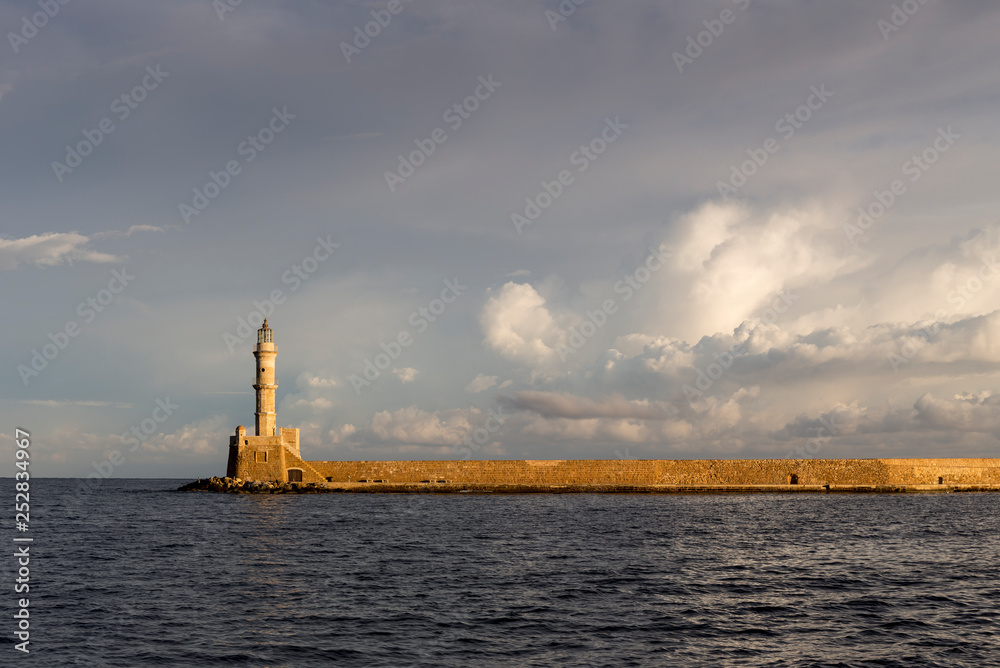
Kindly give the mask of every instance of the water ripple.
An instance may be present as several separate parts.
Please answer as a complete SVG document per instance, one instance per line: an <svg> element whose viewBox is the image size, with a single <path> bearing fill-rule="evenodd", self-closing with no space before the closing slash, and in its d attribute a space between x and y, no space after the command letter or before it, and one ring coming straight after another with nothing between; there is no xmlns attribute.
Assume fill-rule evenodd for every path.
<svg viewBox="0 0 1000 668"><path fill-rule="evenodd" d="M172 492L182 481L105 481L96 492L77 497L77 481L39 480L32 489L37 517L32 554L32 654L19 660L24 666L651 666L1000 666L997 567L1000 545L1000 496L985 494L914 495L678 496L608 495L337 495L261 497Z"/></svg>

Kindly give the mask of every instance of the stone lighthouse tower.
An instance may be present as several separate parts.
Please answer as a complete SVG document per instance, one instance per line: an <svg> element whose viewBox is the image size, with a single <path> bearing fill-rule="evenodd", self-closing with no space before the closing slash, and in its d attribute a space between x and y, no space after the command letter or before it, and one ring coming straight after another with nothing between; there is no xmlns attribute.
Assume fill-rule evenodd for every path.
<svg viewBox="0 0 1000 668"><path fill-rule="evenodd" d="M298 428L277 428L275 393L278 386L275 374L275 361L278 351L273 339L273 333L266 318L257 333L257 341L252 350L255 360L255 373L252 385L256 392L255 428L251 435L243 425L236 428L235 434L231 436L226 476L252 480L303 481L307 482L324 480L313 467L301 460Z"/></svg>
<svg viewBox="0 0 1000 668"><path fill-rule="evenodd" d="M269 327L266 317L262 326L258 331L257 342L253 350L253 354L256 360L256 374L253 385L256 392L255 428L257 436L277 436L276 425L275 396L277 385L275 374L275 360L277 353L277 348L273 341L273 331Z"/></svg>

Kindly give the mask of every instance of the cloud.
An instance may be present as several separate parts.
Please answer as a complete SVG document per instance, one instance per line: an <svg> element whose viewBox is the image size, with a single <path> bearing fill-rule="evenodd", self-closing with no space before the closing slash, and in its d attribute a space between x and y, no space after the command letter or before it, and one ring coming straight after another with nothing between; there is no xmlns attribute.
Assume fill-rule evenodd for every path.
<svg viewBox="0 0 1000 668"><path fill-rule="evenodd" d="M561 392L521 392L503 402L513 408L534 412L525 421L522 430L523 435L566 441L616 441L666 446L677 452L707 449L719 452L731 452L743 448L745 435L762 432L757 420L747 418L746 407L760 398L759 388L752 387L738 390L728 397L709 397L698 406L691 406L682 398L667 402L652 402L644 400L630 400L615 395L592 399Z"/></svg>
<svg viewBox="0 0 1000 668"><path fill-rule="evenodd" d="M306 372L302 372L296 379L295 383L298 388L328 388L337 386L338 382L333 378L325 378Z"/></svg>
<svg viewBox="0 0 1000 668"><path fill-rule="evenodd" d="M479 393L489 389L497 384L498 376L490 376L480 373L465 386L465 391L471 393Z"/></svg>
<svg viewBox="0 0 1000 668"><path fill-rule="evenodd" d="M291 402L288 406L289 409L307 409L316 412L323 412L328 410L334 406L332 401L324 397L318 397L311 399L302 398Z"/></svg>
<svg viewBox="0 0 1000 668"><path fill-rule="evenodd" d="M550 420L536 417L525 426L523 431L526 435L559 441L590 441L644 443L661 442L667 436L644 423L625 420L612 420L592 418L580 420L562 419ZM678 437L687 436L683 428L674 434Z"/></svg>
<svg viewBox="0 0 1000 668"><path fill-rule="evenodd" d="M339 428L334 427L328 431L328 435L332 443L336 444L345 443L358 432L357 428L352 424L348 423Z"/></svg>
<svg viewBox="0 0 1000 668"><path fill-rule="evenodd" d="M952 401L937 399L927 393L918 399L914 406L917 412L917 418L921 424L936 429L994 433L1000 436L1000 396L994 396L990 390L973 393L956 394Z"/></svg>
<svg viewBox="0 0 1000 668"><path fill-rule="evenodd" d="M93 238L110 237L128 237L137 232L165 232L166 227L155 226L142 224L143 225L131 225L126 231L114 230L96 233Z"/></svg>
<svg viewBox="0 0 1000 668"><path fill-rule="evenodd" d="M913 408L892 409L887 406L860 406L857 401L849 404L839 403L815 418L802 413L782 428L773 432L772 437L779 441L803 439L839 437L863 434L880 434L913 431L916 426L915 420L917 413Z"/></svg>
<svg viewBox="0 0 1000 668"><path fill-rule="evenodd" d="M215 415L189 423L171 433L162 432L151 435L141 446L142 451L173 455L196 455L225 453L229 442L228 438L233 429L224 415Z"/></svg>
<svg viewBox="0 0 1000 668"><path fill-rule="evenodd" d="M78 261L101 263L119 262L120 258L113 255L96 251L86 248L90 240L85 236L75 232L68 233L46 233L18 239L0 239L0 271L12 270L23 264L33 264L37 266L51 266Z"/></svg>
<svg viewBox="0 0 1000 668"><path fill-rule="evenodd" d="M944 243L930 244L912 249L898 261L866 282L863 293L872 306L870 310L884 321L913 319L942 320L959 315L981 315L994 310L1000 293L1000 225L973 229L964 235L956 235Z"/></svg>
<svg viewBox="0 0 1000 668"><path fill-rule="evenodd" d="M507 359L527 365L537 365L552 360L556 355L555 347L564 337L546 306L546 301L531 285L507 282L498 293L489 297L482 310L480 320L485 336L485 342L496 352Z"/></svg>
<svg viewBox="0 0 1000 668"><path fill-rule="evenodd" d="M414 381L419 372L418 370L410 367L403 368L394 368L392 371L399 379L401 383L406 384Z"/></svg>
<svg viewBox="0 0 1000 668"><path fill-rule="evenodd" d="M504 403L515 409L529 410L545 417L558 417L574 419L582 419L594 417L628 418L647 420L663 420L677 413L665 405L651 404L648 400L630 401L619 395L613 395L594 400L562 392L523 391L517 393L511 398L505 398Z"/></svg>
<svg viewBox="0 0 1000 668"><path fill-rule="evenodd" d="M755 384L767 388L769 393L790 387L792 383L825 383L832 389L843 378L901 379L895 372L905 372L907 377L940 376L947 365L958 365L953 373L964 373L962 365L978 364L1000 365L1000 349L990 343L1000 337L1000 310L986 315L965 318L949 323L880 323L865 327L826 327L803 334L796 334L775 325L746 323L732 333L704 337L694 345L671 338L629 338L625 342L634 354L627 355L614 348L585 372L605 385L630 392L640 391L666 398L682 391L685 384L709 395L723 388L730 390Z"/></svg>
<svg viewBox="0 0 1000 668"><path fill-rule="evenodd" d="M900 434L912 438L933 430L944 432L971 432L1000 436L1000 396L994 396L991 390L981 390L976 392L955 394L951 400L938 398L928 392L917 398L911 407L893 408L888 405L862 406L855 402L848 404L838 404L816 417L801 414L782 428L773 432L771 436L779 441L799 439L822 439L867 436L883 437L890 434Z"/></svg>
<svg viewBox="0 0 1000 668"><path fill-rule="evenodd" d="M690 337L730 330L756 315L781 290L826 281L861 267L862 260L843 246L835 220L821 206L763 208L755 209L743 204L709 202L679 219L675 249L676 267L685 288L679 294L676 285L660 292L665 311L678 314L686 325L681 331ZM655 322L665 329L668 324L661 319ZM677 294L685 295L678 302Z"/></svg>
<svg viewBox="0 0 1000 668"><path fill-rule="evenodd" d="M473 420L480 412L474 409L459 409L427 412L412 406L391 412L386 410L376 413L368 427L369 432L379 441L406 444L429 445L452 445L458 442L474 428Z"/></svg>

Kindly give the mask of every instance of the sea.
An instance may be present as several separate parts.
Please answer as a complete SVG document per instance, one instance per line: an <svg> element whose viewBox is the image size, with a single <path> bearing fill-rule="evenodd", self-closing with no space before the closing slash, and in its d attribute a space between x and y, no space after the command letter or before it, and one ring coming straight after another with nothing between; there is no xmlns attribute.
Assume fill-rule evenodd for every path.
<svg viewBox="0 0 1000 668"><path fill-rule="evenodd" d="M1000 493L643 495L625 494L417 494L232 495L174 491L189 480L104 480L91 489L76 479L32 479L30 529L16 533L11 516L1 531L10 556L15 546L30 546L29 654L16 650L16 558L2 558L4 624L1 666L290 666L612 666L899 666L1000 666Z"/></svg>

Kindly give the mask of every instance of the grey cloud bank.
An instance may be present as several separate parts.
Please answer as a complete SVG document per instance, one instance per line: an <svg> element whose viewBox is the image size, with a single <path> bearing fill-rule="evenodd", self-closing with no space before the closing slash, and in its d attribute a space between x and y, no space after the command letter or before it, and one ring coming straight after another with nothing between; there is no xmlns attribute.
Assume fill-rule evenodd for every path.
<svg viewBox="0 0 1000 668"><path fill-rule="evenodd" d="M236 329L267 311L280 344L279 423L299 426L309 459L506 458L638 457L821 456L992 456L999 451L999 288L986 262L1000 252L996 187L1000 9L990 2L678 2L412 2L258 4L232 1L0 3L0 25L11 47L0 68L0 187L5 205L0 232L0 269L7 315L0 414L31 432L34 473L85 477L109 461L115 476L196 476L218 471L232 426L252 419L249 338ZM149 419L149 406L133 397L168 397L182 407L117 464L122 429ZM457 276L462 294L437 315L443 279ZM111 269L136 279L111 296ZM76 310L94 298L90 322ZM646 266L652 248L671 252Z"/></svg>

